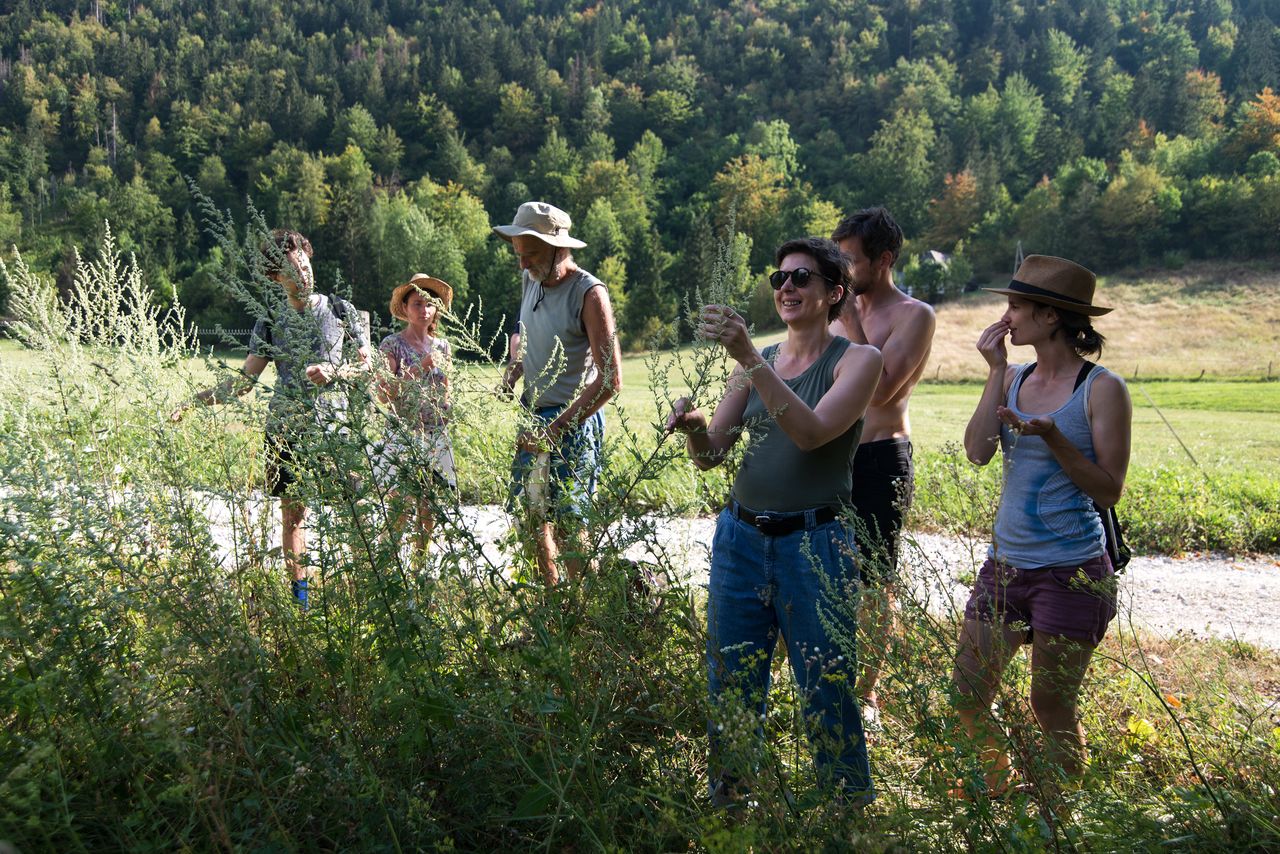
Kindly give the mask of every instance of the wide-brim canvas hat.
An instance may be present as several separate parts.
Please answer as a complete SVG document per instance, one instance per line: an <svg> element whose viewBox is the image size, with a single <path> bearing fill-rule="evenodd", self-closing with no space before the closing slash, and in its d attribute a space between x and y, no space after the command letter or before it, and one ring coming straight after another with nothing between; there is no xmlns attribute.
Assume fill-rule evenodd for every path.
<svg viewBox="0 0 1280 854"><path fill-rule="evenodd" d="M1111 312L1113 308L1093 304L1096 282L1095 274L1086 268L1072 261L1054 256L1027 255L1018 269L1007 288L983 288L989 292L1022 297L1028 300L1049 305L1089 316L1098 316Z"/></svg>
<svg viewBox="0 0 1280 854"><path fill-rule="evenodd" d="M552 246L566 248L584 248L587 243L570 236L569 231L572 225L572 220L568 213L547 203L534 201L521 204L511 225L494 226L493 231L509 243L515 236L532 236Z"/></svg>
<svg viewBox="0 0 1280 854"><path fill-rule="evenodd" d="M391 313L396 319L408 322L404 307L410 293L415 289L433 295L443 303L446 311L450 310L453 294L453 289L449 284L438 278L422 273L417 273L407 282L396 287L393 292L389 304Z"/></svg>

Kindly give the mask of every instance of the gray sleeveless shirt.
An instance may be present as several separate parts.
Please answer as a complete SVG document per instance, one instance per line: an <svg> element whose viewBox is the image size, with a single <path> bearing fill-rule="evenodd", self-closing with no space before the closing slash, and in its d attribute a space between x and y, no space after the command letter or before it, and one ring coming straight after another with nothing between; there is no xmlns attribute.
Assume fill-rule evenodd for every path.
<svg viewBox="0 0 1280 854"><path fill-rule="evenodd" d="M863 418L859 420L844 433L817 449L803 452L779 426L753 386L749 392L744 414L744 429L750 433L750 441L732 488L733 497L742 505L754 511L791 512L824 507L839 508L852 492L852 461L863 429ZM814 408L834 383L834 368L850 346L848 339L837 336L819 358L799 376L784 381L807 406ZM761 353L770 364L776 360L779 345L772 345Z"/></svg>
<svg viewBox="0 0 1280 854"><path fill-rule="evenodd" d="M1101 555L1105 549L1102 525L1090 499L1070 479L1041 437L1016 434L1002 423L1000 437L1003 459L1003 490L993 532L993 544L989 554L1003 563L1025 569L1072 565ZM1096 460L1086 402L1092 382L1106 370L1096 366L1062 406L1050 414L1061 433L1091 461ZM1018 393L1029 371L1027 365L1018 367L1005 404L1023 419L1029 419L1040 413L1026 413L1018 407Z"/></svg>
<svg viewBox="0 0 1280 854"><path fill-rule="evenodd" d="M600 280L583 270L577 270L565 281L553 287L546 287L532 279L526 271L522 273L522 299L519 320L524 371L525 400L534 407L562 406L571 402L581 386L594 381L597 375L582 317L585 294L593 287L604 286Z"/></svg>

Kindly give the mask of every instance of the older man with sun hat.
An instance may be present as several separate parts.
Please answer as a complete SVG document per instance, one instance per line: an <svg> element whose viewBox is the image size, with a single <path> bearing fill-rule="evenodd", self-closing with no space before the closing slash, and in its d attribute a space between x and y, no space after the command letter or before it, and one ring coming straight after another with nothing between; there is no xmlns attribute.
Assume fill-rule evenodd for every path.
<svg viewBox="0 0 1280 854"><path fill-rule="evenodd" d="M601 407L621 389L620 353L612 307L605 283L576 265L571 250L587 245L569 234L572 224L569 214L545 202L532 201L521 204L511 225L496 226L492 231L512 245L521 273L522 295L518 326L510 341L509 358L503 381L508 390L523 378L522 402L531 412L533 425L518 434L510 497L533 504L534 493L545 493L545 508L531 507L525 517L535 538L539 570L548 585L559 582L561 561L570 580L580 575L590 562L583 522L593 494L601 460L604 423Z"/></svg>

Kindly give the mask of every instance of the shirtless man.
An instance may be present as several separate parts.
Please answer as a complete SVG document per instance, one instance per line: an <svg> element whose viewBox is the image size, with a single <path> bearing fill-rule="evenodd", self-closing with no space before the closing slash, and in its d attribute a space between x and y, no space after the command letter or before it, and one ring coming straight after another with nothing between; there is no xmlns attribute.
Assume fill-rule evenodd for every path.
<svg viewBox="0 0 1280 854"><path fill-rule="evenodd" d="M860 617L863 650L884 650L894 617L893 582L897 564L901 528L912 499L914 478L908 409L909 397L922 375L929 355L936 324L932 306L906 295L893 284L892 272L903 243L903 232L884 207L862 210L842 220L831 236L849 258L854 267L854 299L847 300L841 316L832 322L831 331L859 344L870 344L881 350L884 370L866 415L862 436L854 461L852 501L860 522L857 534L863 544L861 569L866 586ZM863 655L856 691L864 706L864 719L870 727L878 722L879 703L876 688L881 669L878 655Z"/></svg>

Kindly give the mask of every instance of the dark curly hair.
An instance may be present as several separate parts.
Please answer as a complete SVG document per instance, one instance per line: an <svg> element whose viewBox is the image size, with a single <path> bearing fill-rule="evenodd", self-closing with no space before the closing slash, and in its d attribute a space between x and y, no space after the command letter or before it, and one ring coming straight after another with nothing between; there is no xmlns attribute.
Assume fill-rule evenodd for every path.
<svg viewBox="0 0 1280 854"><path fill-rule="evenodd" d="M815 272L822 276L829 292L838 286L842 288L841 297L829 306L828 321L832 321L837 318L846 299L853 289L852 268L848 259L833 241L819 237L807 237L788 240L779 246L775 254L775 265L780 265L787 256L793 254L807 254L815 259L817 267Z"/></svg>

